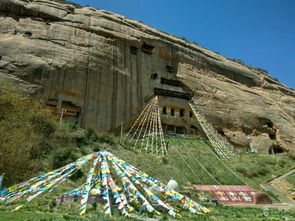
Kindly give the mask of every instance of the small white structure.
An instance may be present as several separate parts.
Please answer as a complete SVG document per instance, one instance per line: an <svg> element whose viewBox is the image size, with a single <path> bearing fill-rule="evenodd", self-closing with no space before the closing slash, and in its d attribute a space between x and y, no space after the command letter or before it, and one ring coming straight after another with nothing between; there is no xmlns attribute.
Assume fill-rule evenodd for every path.
<svg viewBox="0 0 295 221"><path fill-rule="evenodd" d="M167 182L167 188L168 186L171 190L175 190L175 191L179 189L179 185L178 185L177 181L176 181L172 179L173 180L169 180L168 184Z"/></svg>

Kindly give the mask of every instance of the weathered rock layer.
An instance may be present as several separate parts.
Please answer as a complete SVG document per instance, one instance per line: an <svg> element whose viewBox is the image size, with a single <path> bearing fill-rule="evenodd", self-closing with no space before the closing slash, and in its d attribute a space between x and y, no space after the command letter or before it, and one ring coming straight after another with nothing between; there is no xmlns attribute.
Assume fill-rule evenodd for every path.
<svg viewBox="0 0 295 221"><path fill-rule="evenodd" d="M295 149L295 92L263 72L228 59L220 55L176 37L157 30L139 22L109 12L88 7L80 8L47 0L0 0L0 78L16 79L28 92L44 99L56 99L60 102L64 100L70 101L81 108L80 124L97 128L99 130L108 130L128 120L137 114L144 105L144 100L151 92L155 86L151 74L156 73L161 77L169 79L179 79L195 93L194 100L210 121L236 145L242 147L249 146L260 153L279 152L290 149ZM172 71L167 71L167 65L173 67ZM155 47L145 50L145 46Z"/></svg>

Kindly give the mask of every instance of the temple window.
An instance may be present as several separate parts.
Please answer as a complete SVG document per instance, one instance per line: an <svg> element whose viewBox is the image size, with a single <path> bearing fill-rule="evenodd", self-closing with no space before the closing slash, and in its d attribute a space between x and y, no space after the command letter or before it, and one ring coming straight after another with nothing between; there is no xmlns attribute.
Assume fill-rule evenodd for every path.
<svg viewBox="0 0 295 221"><path fill-rule="evenodd" d="M173 108L171 108L171 116L175 116L175 109Z"/></svg>
<svg viewBox="0 0 295 221"><path fill-rule="evenodd" d="M184 109L180 109L179 115L180 117L184 117L185 110Z"/></svg>
<svg viewBox="0 0 295 221"><path fill-rule="evenodd" d="M142 47L142 51L145 53L150 54L152 54L152 52L154 48L154 46L146 44L147 43L143 43Z"/></svg>
<svg viewBox="0 0 295 221"><path fill-rule="evenodd" d="M193 93L186 93L175 91L169 90L158 88L154 88L154 94L157 95L163 96L176 97L182 99L189 100L187 101L191 100L194 95Z"/></svg>
<svg viewBox="0 0 295 221"><path fill-rule="evenodd" d="M156 73L154 73L151 75L151 79L157 79L158 78L158 74Z"/></svg>
<svg viewBox="0 0 295 221"><path fill-rule="evenodd" d="M175 71L175 70L174 66L170 65L166 65L166 68L167 72L172 73L176 72Z"/></svg>
<svg viewBox="0 0 295 221"><path fill-rule="evenodd" d="M162 114L167 114L167 108L165 107L163 107L162 112Z"/></svg>
<svg viewBox="0 0 295 221"><path fill-rule="evenodd" d="M173 86L180 87L182 86L182 82L178 80L167 79L165 78L161 78L161 84L165 84Z"/></svg>
<svg viewBox="0 0 295 221"><path fill-rule="evenodd" d="M134 46L130 46L130 52L133 54L137 54L137 52L138 48Z"/></svg>

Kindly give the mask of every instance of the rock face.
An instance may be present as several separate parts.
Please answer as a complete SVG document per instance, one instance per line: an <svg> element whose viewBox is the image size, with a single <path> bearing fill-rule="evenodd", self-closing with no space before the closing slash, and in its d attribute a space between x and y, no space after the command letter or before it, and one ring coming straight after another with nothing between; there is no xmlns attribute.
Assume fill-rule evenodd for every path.
<svg viewBox="0 0 295 221"><path fill-rule="evenodd" d="M145 106L145 100L152 92L157 83L151 76L157 72L157 78L181 80L185 86L194 92L194 101L200 109L219 131L225 134L236 147L246 147L262 153L276 153L295 148L295 91L286 87L266 73L228 59L222 56L169 34L157 30L139 22L109 12L88 7L80 8L66 4L62 4L47 0L0 0L0 77L13 79L23 86L26 91L46 100L56 99L60 108L63 101L70 102L81 108L80 123L82 127L93 127L99 130L109 130L134 117ZM172 86L167 89L173 90Z"/></svg>

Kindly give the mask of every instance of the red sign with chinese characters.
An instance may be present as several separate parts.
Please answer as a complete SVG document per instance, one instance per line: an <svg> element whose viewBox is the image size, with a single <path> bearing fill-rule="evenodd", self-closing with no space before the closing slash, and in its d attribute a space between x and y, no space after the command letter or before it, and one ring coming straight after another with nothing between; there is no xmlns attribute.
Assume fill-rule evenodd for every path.
<svg viewBox="0 0 295 221"><path fill-rule="evenodd" d="M201 191L210 191L221 203L226 204L255 204L255 197L256 190L248 186L244 185L194 185L194 189Z"/></svg>

